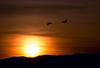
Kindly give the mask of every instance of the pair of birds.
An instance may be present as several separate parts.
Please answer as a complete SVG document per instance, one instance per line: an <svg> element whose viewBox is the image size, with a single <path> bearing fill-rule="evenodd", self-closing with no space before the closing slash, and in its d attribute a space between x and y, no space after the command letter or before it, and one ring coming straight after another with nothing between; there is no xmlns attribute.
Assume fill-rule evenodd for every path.
<svg viewBox="0 0 100 68"><path fill-rule="evenodd" d="M47 22L46 26L47 25L48 26L54 23L50 22ZM60 23L67 23L67 20L65 20Z"/></svg>

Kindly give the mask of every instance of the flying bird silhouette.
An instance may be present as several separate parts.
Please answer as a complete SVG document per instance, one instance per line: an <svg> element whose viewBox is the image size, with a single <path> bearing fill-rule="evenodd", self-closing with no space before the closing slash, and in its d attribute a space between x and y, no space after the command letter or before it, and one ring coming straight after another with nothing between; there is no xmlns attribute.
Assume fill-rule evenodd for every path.
<svg viewBox="0 0 100 68"><path fill-rule="evenodd" d="M47 22L46 26L47 25L48 26L53 23L51 22Z"/></svg>
<svg viewBox="0 0 100 68"><path fill-rule="evenodd" d="M67 20L63 20L65 21L62 21L62 23L67 23Z"/></svg>

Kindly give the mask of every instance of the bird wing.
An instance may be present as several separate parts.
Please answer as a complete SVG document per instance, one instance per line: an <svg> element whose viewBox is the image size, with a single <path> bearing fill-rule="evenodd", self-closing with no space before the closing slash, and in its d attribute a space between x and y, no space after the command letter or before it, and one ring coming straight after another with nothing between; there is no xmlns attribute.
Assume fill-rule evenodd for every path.
<svg viewBox="0 0 100 68"><path fill-rule="evenodd" d="M46 24L49 25L53 23L49 22Z"/></svg>
<svg viewBox="0 0 100 68"><path fill-rule="evenodd" d="M62 23L67 23L67 20L63 20L65 21L62 21Z"/></svg>

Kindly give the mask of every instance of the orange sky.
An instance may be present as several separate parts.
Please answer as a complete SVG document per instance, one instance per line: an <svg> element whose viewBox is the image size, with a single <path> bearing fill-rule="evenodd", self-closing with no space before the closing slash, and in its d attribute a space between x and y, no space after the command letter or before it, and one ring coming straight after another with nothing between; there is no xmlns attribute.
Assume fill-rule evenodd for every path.
<svg viewBox="0 0 100 68"><path fill-rule="evenodd" d="M0 57L19 56L20 56L19 52L17 52L16 48L20 48L23 45L20 45L21 44L20 37L21 39L26 36L28 37L33 36L31 37L36 36L42 37L45 39L50 39L50 41L48 40L44 41L46 44L46 47L48 48L43 48L49 51L47 52L44 53L46 54L52 54L50 53L59 54L63 54L82 53L99 53L100 51L100 26L100 4L97 3L99 3L97 0L93 1L87 0L82 1L84 0L77 1L79 0L74 1L74 0L69 1L63 0L59 0L59 2L48 0L45 3L45 0L40 4L38 4L42 1L39 0L34 2L38 2L37 3L36 5L29 5L30 2L27 3L28 0L19 0L15 2L14 0L12 2L12 0L8 2L4 0L5 1L0 2L0 5L4 6L0 10L0 44L1 42L0 49ZM68 21L68 23L64 24L60 22L64 20L67 19ZM49 26L46 26L47 21L48 22L52 22L53 24ZM13 42L15 41L12 41L17 39L19 41ZM51 52L49 48L53 49ZM46 43L47 42L51 42L50 43ZM16 43L19 44L17 46ZM21 3L25 2L24 3L24 4ZM53 2L53 7L52 5ZM12 6L13 4L13 8ZM33 4L33 1L32 2ZM26 8L23 8L24 7Z"/></svg>

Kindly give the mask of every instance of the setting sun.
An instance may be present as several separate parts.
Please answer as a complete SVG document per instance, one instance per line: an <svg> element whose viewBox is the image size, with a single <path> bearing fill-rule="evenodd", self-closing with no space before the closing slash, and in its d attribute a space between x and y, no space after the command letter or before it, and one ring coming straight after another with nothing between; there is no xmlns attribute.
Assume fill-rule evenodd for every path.
<svg viewBox="0 0 100 68"><path fill-rule="evenodd" d="M36 41L36 40L29 39L29 41L26 41L26 45L25 43L26 47L25 45L23 52L24 51L27 56L32 57L39 55L42 50L41 47L38 47L43 43L37 42Z"/></svg>
<svg viewBox="0 0 100 68"><path fill-rule="evenodd" d="M33 45L26 46L24 50L24 51L27 55L27 56L31 57L36 56L40 53L41 49L33 44Z"/></svg>
<svg viewBox="0 0 100 68"><path fill-rule="evenodd" d="M50 54L50 55L53 54L54 55L55 53L55 55L59 53L56 53L57 49L54 45L54 42L53 41L55 40L49 37L39 36L24 35L14 35L10 41L13 41L9 43L13 45L11 46L16 46L14 48L10 49L11 55L15 56L19 56L32 57L36 57L42 55L44 55L47 54L45 55Z"/></svg>
<svg viewBox="0 0 100 68"><path fill-rule="evenodd" d="M41 46L41 44L44 44L41 39L38 39L38 37L25 37L27 38L23 39L23 43L22 43L24 46L22 50L22 52L26 55L24 56L30 57L34 57L40 55L42 53L43 49Z"/></svg>

